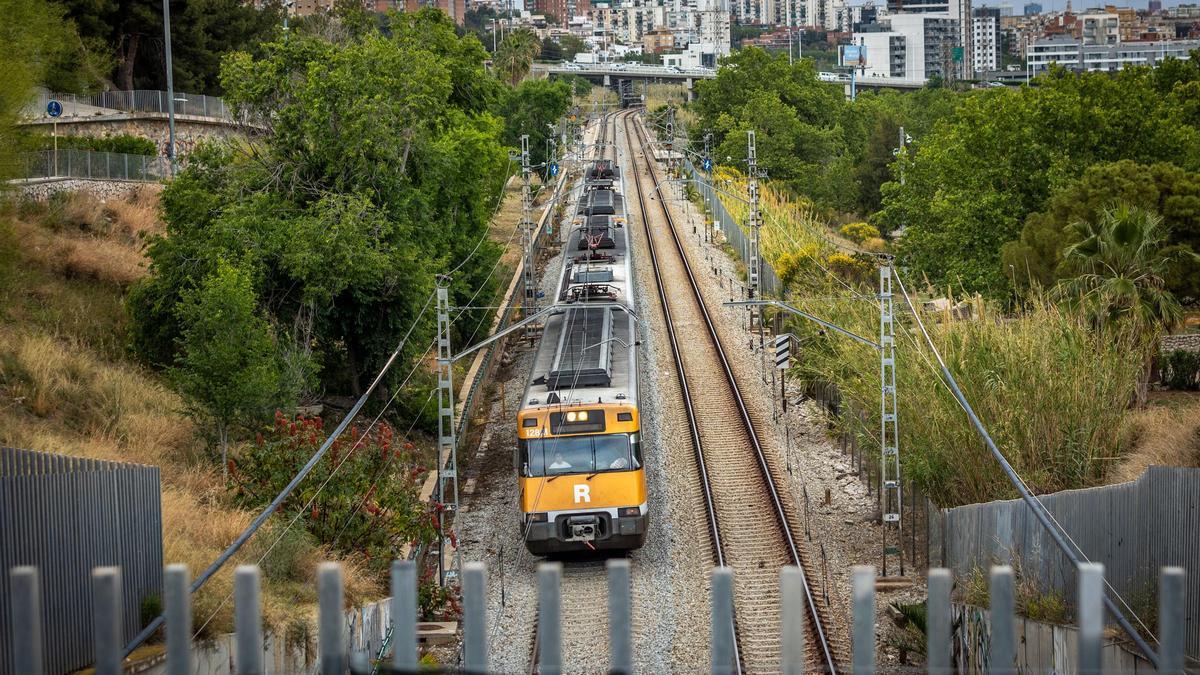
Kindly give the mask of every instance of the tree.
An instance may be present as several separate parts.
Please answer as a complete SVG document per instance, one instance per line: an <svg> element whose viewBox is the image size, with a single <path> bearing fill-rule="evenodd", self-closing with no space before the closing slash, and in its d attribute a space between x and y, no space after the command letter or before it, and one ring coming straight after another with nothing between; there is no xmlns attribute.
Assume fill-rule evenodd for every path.
<svg viewBox="0 0 1200 675"><path fill-rule="evenodd" d="M268 323L259 313L250 275L221 259L214 273L203 281L199 287L185 293L174 311L183 327L180 348L172 374L177 386L199 414L212 419L220 443L222 467L226 467L229 430L231 425L259 421L277 400L280 377L275 341Z"/></svg>
<svg viewBox="0 0 1200 675"><path fill-rule="evenodd" d="M8 178L16 169L17 153L20 148L20 135L16 124L25 106L32 101L34 87L43 82L51 66L62 56L65 46L70 44L73 37L70 27L63 22L61 9L56 5L38 0L0 0L0 41L5 46L0 53L0 178Z"/></svg>
<svg viewBox="0 0 1200 675"><path fill-rule="evenodd" d="M566 112L571 102L571 91L567 83L538 79L530 79L522 82L509 93L503 113L505 118L504 142L513 148L520 148L520 136L528 133L532 165L542 165L549 160L547 153L547 140L556 135L552 127Z"/></svg>
<svg viewBox="0 0 1200 675"><path fill-rule="evenodd" d="M1145 209L1124 204L1102 209L1095 221L1078 221L1070 225L1074 241L1064 251L1064 265L1074 276L1064 279L1056 289L1061 298L1080 303L1096 325L1110 325L1123 321L1131 321L1152 331L1177 324L1183 315L1179 303L1165 287L1164 277L1172 256L1165 252L1166 235L1161 217Z"/></svg>
<svg viewBox="0 0 1200 675"><path fill-rule="evenodd" d="M506 151L500 142L502 122L494 113L499 90L508 91L483 69L485 53L474 36L457 37L453 21L437 9L391 16L387 34L374 29L361 36L342 35L335 41L300 33L263 46L260 54L237 53L226 58L221 76L232 109L263 121L266 130L246 143L210 145L193 152L188 166L161 195L167 234L149 243L150 276L131 290L128 301L136 351L154 365L173 364L183 326L173 311L189 289L199 286L223 258L249 274L260 306L275 328L281 353L292 355L300 374L312 363L320 390L360 394L416 320L432 291L434 276L471 257L454 275L451 302L466 307L478 291L485 298L497 283L489 272L498 248L486 240L488 220L505 177ZM433 330L432 315L425 313L400 363L418 358ZM465 312L455 323L456 330L470 335L487 312ZM399 397L399 410L413 412L406 396ZM392 372L397 384L406 370L398 366Z"/></svg>
<svg viewBox="0 0 1200 675"><path fill-rule="evenodd" d="M1062 266L1064 249L1075 242L1072 238L1077 231L1069 226L1072 222L1093 222L1104 208L1118 202L1138 207L1162 216L1168 244L1192 251L1200 250L1200 173L1190 172L1165 162L1146 165L1129 160L1092 165L1078 178L1055 190L1047 200L1043 209L1027 216L1019 239L1006 243L1001 251L1001 261L1016 287L1022 289L1034 284L1050 288L1064 273ZM1192 268L1187 262L1189 256L1182 256L1167 274L1167 288L1181 298L1200 298Z"/></svg>
<svg viewBox="0 0 1200 675"><path fill-rule="evenodd" d="M1118 73L1071 73L1058 69L1039 79L1039 86L1017 90L982 90L963 95L963 103L916 145L911 163L906 166L904 187L891 182L882 188L884 207L878 219L885 230L908 225L899 250L903 261L939 284L960 284L967 290L1004 295L1013 277L1001 264L1001 246L1017 238L1028 215L1041 209L1054 189L1080 176L1090 164L1127 159L1146 164L1170 159L1186 170L1200 170L1200 130L1186 122L1184 100L1160 95L1149 68L1128 68Z"/></svg>
<svg viewBox="0 0 1200 675"><path fill-rule="evenodd" d="M220 94L219 71L221 56L232 51L252 48L276 32L282 22L282 4L277 0L268 2L261 8L241 0L173 0L171 4L172 36L176 90ZM165 52L163 48L163 16L161 0L62 0L68 15L78 26L81 37L90 44L104 46L114 67L106 76L112 79L120 89L165 89Z"/></svg>
<svg viewBox="0 0 1200 675"><path fill-rule="evenodd" d="M499 46L494 58L494 63L498 73L502 74L511 86L516 86L530 71L534 58L540 53L541 45L534 33L526 27L514 31L505 37Z"/></svg>

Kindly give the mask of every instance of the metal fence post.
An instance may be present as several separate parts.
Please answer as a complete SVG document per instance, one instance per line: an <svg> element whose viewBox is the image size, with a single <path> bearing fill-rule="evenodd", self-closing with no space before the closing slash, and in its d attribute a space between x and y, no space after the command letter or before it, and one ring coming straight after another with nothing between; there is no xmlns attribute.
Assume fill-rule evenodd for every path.
<svg viewBox="0 0 1200 675"><path fill-rule="evenodd" d="M463 620L464 664L466 672L475 673L486 673L489 667L487 626L486 615L486 566L480 562L470 562L465 565L463 571Z"/></svg>
<svg viewBox="0 0 1200 675"><path fill-rule="evenodd" d="M191 674L190 661L190 650L192 619L190 602L189 573L186 565L173 564L166 567L164 583L164 606L166 626L167 654L166 670L168 675L187 675Z"/></svg>
<svg viewBox="0 0 1200 675"><path fill-rule="evenodd" d="M990 575L990 607L991 645L988 657L988 674L993 675L1005 675L1015 672L1014 605L1013 571L1010 566L993 566Z"/></svg>
<svg viewBox="0 0 1200 675"><path fill-rule="evenodd" d="M120 567L100 567L93 570L92 577L95 660L95 675L122 675L123 617L122 585Z"/></svg>
<svg viewBox="0 0 1200 675"><path fill-rule="evenodd" d="M803 675L806 667L805 651L804 620L805 604L803 592L803 574L797 566L787 566L780 571L781 601L781 647L782 671L784 675Z"/></svg>
<svg viewBox="0 0 1200 675"><path fill-rule="evenodd" d="M240 565L235 572L235 618L236 672L240 675L261 675L263 671L263 637L260 598L260 573L258 567L253 565Z"/></svg>
<svg viewBox="0 0 1200 675"><path fill-rule="evenodd" d="M336 563L327 562L319 564L317 576L319 607L319 646L321 669L322 675L342 675L347 669L347 646L344 633L344 598L342 573L340 565Z"/></svg>
<svg viewBox="0 0 1200 675"><path fill-rule="evenodd" d="M537 572L538 594L538 648L539 672L543 675L560 675L562 666L561 645L561 632L560 581L562 566L559 562L539 563Z"/></svg>
<svg viewBox="0 0 1200 675"><path fill-rule="evenodd" d="M875 671L875 568L871 566L853 566L852 571L852 607L853 611L852 648L852 663L854 675L872 675Z"/></svg>
<svg viewBox="0 0 1200 675"><path fill-rule="evenodd" d="M627 675L633 671L631 625L632 621L631 605L630 564L628 559L609 559L607 563L608 598L610 645L610 673L617 675Z"/></svg>
<svg viewBox="0 0 1200 675"><path fill-rule="evenodd" d="M1186 573L1182 567L1165 567L1160 571L1159 594L1159 617L1158 621L1159 639L1159 672L1175 674L1184 672L1185 639L1187 618L1186 605Z"/></svg>
<svg viewBox="0 0 1200 675"><path fill-rule="evenodd" d="M733 569L726 567L719 567L712 570L711 589L711 670L714 675L731 675L733 671L734 653L736 648L733 627Z"/></svg>
<svg viewBox="0 0 1200 675"><path fill-rule="evenodd" d="M33 675L41 675L45 672L42 633L41 594L38 571L35 567L21 566L12 569L10 575L11 597L11 635L14 658L14 672Z"/></svg>
<svg viewBox="0 0 1200 675"><path fill-rule="evenodd" d="M391 615L393 623L392 643L393 647L392 665L394 669L404 671L417 669L416 631L417 597L416 568L414 561L404 560L395 560L391 567L392 600Z"/></svg>
<svg viewBox="0 0 1200 675"><path fill-rule="evenodd" d="M1085 675L1099 675L1102 671L1102 649L1105 612L1103 604L1104 590L1104 565L1096 563L1084 563L1078 566L1078 638L1079 658L1078 673Z"/></svg>
<svg viewBox="0 0 1200 675"><path fill-rule="evenodd" d="M927 629L927 666L929 675L944 675L951 672L951 620L950 607L952 583L952 575L950 569L931 569L928 573Z"/></svg>

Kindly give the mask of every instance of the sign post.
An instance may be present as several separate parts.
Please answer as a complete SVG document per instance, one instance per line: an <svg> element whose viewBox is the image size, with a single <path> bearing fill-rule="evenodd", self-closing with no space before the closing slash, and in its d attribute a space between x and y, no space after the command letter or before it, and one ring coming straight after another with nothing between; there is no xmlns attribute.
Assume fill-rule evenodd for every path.
<svg viewBox="0 0 1200 675"><path fill-rule="evenodd" d="M856 73L859 68L865 68L867 64L867 48L863 45L847 44L849 45L842 45L839 49L839 62L841 66L850 68L851 84L850 100L854 101L856 97Z"/></svg>
<svg viewBox="0 0 1200 675"><path fill-rule="evenodd" d="M47 104L47 114L54 120L52 133L53 139L53 162L54 164L53 175L57 176L58 163L57 156L57 118L60 117L63 111L63 105L57 100L51 99Z"/></svg>
<svg viewBox="0 0 1200 675"><path fill-rule="evenodd" d="M786 386L785 384L786 378L786 373L790 363L791 353L791 343L794 336L789 333L784 333L776 336L774 341L775 353L775 366L780 372L780 384L782 407L782 412L786 414L787 408Z"/></svg>

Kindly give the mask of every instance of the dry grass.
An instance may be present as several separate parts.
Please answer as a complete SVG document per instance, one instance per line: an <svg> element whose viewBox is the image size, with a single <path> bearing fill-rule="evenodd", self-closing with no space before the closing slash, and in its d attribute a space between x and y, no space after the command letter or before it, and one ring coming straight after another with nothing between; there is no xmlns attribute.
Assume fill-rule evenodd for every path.
<svg viewBox="0 0 1200 675"><path fill-rule="evenodd" d="M254 514L231 506L219 470L206 454L202 431L184 413L183 401L157 378L124 359L126 321L121 298L124 287L145 275L141 239L164 229L158 218L158 186L148 186L126 199L103 201L83 193L61 196L49 202L25 202L12 209L0 208L0 220L11 227L11 248L15 249L14 272L0 287L0 444L76 456L156 465L161 468L164 561L185 563L197 575L244 529ZM196 629L208 621L204 634L209 636L232 630L232 603L226 603L235 563L262 563L264 571L264 620L272 631L302 641L313 635L314 576L317 562L335 558L316 545L303 528L288 532L264 559L286 523L275 518L195 597L194 618ZM344 561L348 600L359 603L382 593L379 583L358 561Z"/></svg>
<svg viewBox="0 0 1200 675"><path fill-rule="evenodd" d="M86 192L78 192L53 199L48 203L23 205L20 211L23 215L14 224L24 259L63 277L95 280L125 288L145 276L146 270L141 244L146 236L162 232L164 228L158 213L158 186L144 186L125 199L102 200Z"/></svg>
<svg viewBox="0 0 1200 675"><path fill-rule="evenodd" d="M1128 448L1124 460L1112 471L1111 482L1122 482L1135 480L1150 466L1200 467L1200 402L1174 408L1154 407L1132 413L1122 429L1123 445Z"/></svg>

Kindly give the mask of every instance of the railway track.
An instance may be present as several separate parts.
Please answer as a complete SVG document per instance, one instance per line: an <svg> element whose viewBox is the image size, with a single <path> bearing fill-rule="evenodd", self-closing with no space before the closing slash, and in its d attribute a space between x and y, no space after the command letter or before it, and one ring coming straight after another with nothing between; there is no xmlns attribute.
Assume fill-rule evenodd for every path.
<svg viewBox="0 0 1200 675"><path fill-rule="evenodd" d="M789 512L794 512L789 495L779 485L785 485L763 448L688 260L664 196L652 159L646 157L648 145L643 130L630 113L622 115L634 171L633 179L668 333L691 430L712 537L715 562L734 569L735 634L738 642L736 672L766 673L780 671L780 631L779 570L788 564L805 569L804 552L794 535ZM808 671L837 673L834 650L826 634L824 617L809 579L805 576ZM651 202L657 202L659 227L651 226Z"/></svg>

